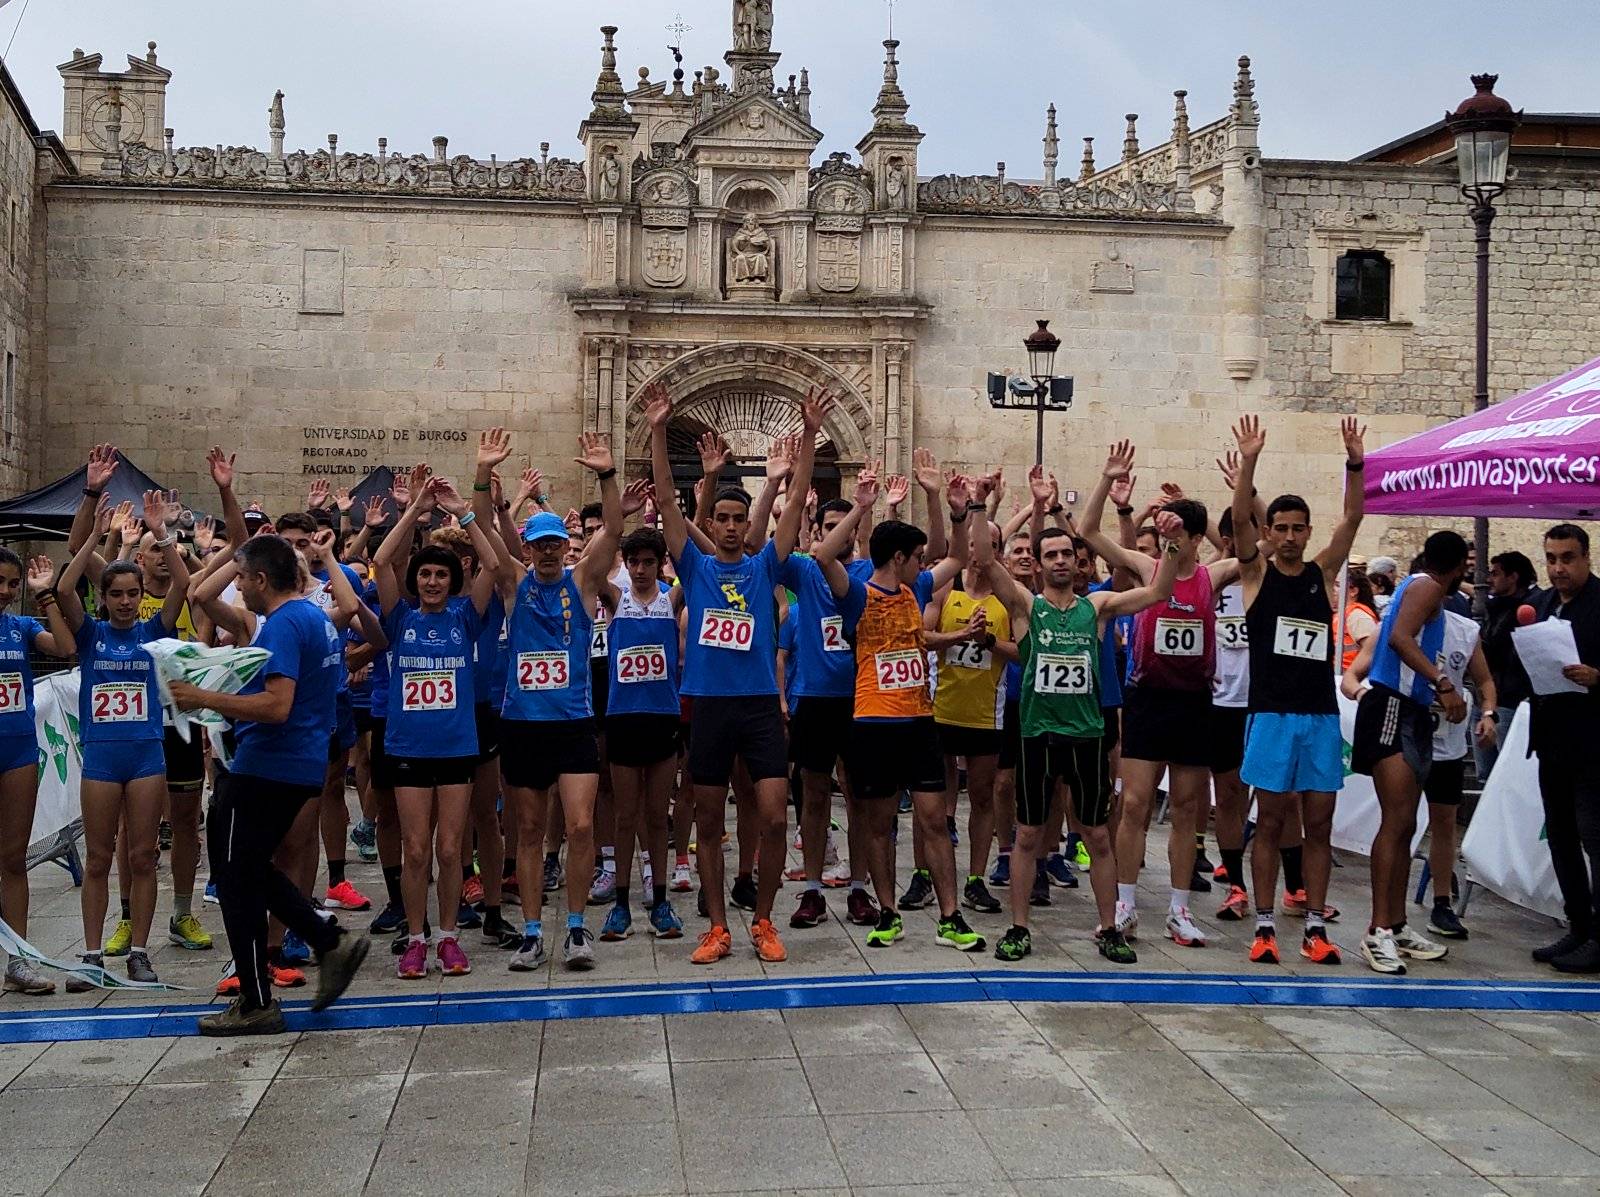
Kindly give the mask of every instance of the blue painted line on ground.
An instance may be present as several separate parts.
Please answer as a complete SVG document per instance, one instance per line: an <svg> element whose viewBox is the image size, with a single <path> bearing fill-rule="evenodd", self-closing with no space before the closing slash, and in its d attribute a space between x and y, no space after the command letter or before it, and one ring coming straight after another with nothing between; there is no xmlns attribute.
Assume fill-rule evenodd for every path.
<svg viewBox="0 0 1600 1197"><path fill-rule="evenodd" d="M636 983L533 990L354 996L319 1014L305 1002L284 1003L286 1021L293 1031L317 1031L441 1025L480 1025L589 1018L850 1006L1016 1001L1236 1006L1449 1009L1600 1013L1600 982L1160 973L1087 973L978 971ZM9 1003L0 1015L0 1043L108 1040L198 1034L196 1020L220 1006L194 1003L51 1010L47 1004L20 1008Z"/></svg>

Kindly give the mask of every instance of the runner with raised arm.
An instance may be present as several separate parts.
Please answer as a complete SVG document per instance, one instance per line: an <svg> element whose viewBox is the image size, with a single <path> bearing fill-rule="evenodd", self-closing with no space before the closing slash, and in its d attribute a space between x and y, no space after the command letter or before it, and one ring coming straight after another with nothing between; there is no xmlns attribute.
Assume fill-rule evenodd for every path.
<svg viewBox="0 0 1600 1197"><path fill-rule="evenodd" d="M166 794L162 712L156 683L154 661L142 645L172 635L185 602L189 573L167 527L180 510L174 492L149 491L144 494L144 520L164 556L173 581L159 614L141 621L138 614L143 594L142 571L132 562L115 561L102 570L100 588L106 619L88 617L75 589L110 522L110 498L86 488L83 505L95 508L97 535L87 538L63 570L57 590L62 616L76 640L81 672L79 715L83 748L81 798L86 853L81 901L85 939L84 962L102 968L101 941L108 899L108 878L120 821L124 821L128 843L131 941L126 968L131 981L157 981L147 950L156 897L157 829ZM69 991L83 991L93 986L77 976L66 983Z"/></svg>
<svg viewBox="0 0 1600 1197"><path fill-rule="evenodd" d="M642 395L651 428L654 477L665 538L686 595L687 631L682 692L694 699L687 769L695 785L700 879L710 923L691 959L707 965L731 953L721 845L729 780L735 757L742 759L755 786L760 824L759 883L751 937L761 959L771 963L788 958L770 916L783 873L787 819L787 753L775 671L777 616L774 594L782 567L796 543L805 504L787 503L773 539L754 557L744 552L750 509L743 491L722 490L712 498L712 554L696 545L678 505L666 436L673 404L663 388L654 384ZM812 392L802 405L803 433L790 485L798 495L810 489L817 435L834 401L824 392Z"/></svg>
<svg viewBox="0 0 1600 1197"><path fill-rule="evenodd" d="M523 940L508 964L512 971L535 971L546 962L542 922L542 854L551 792L556 790L565 820L569 865L566 873L567 925L562 960L569 969L594 967L593 937L584 924L594 856L593 817L601 764L589 684L593 612L610 570L622 529L621 497L612 453L605 435L584 433L576 463L593 472L599 481L604 521L598 542L571 567L564 564L572 534L560 517L540 510L525 523L520 538L533 549L530 567L510 560L501 563L502 596L508 605L508 654L510 669L502 714L502 771L517 823L517 873L524 917ZM478 451L476 485L488 485L494 468L510 454L509 438L485 436ZM480 519L488 509L488 492L474 488Z"/></svg>
<svg viewBox="0 0 1600 1197"><path fill-rule="evenodd" d="M927 655L922 611L939 587L947 584L966 566L968 515L985 508L973 500L967 479L957 474L947 483L947 496L953 528L948 555L930 570L923 569L928 537L919 528L893 519L876 525L869 542L873 571L867 579L851 576L839 558L855 526L843 523L816 548L815 557L840 605L846 627L854 627L856 674L853 733L848 754L849 770L866 818L872 874L881 906L879 923L867 936L868 946L888 946L904 935L903 921L895 905L893 837L899 793L910 791L916 821L921 825L934 894L939 904L938 943L965 951L982 951L986 941L969 927L959 910L953 845L946 831L944 767L928 684ZM861 519L872 508L878 486L871 475L858 483L855 505Z"/></svg>
<svg viewBox="0 0 1600 1197"><path fill-rule="evenodd" d="M1252 962L1278 963L1274 917L1281 831L1299 805L1303 828L1303 860L1307 899L1301 955L1314 963L1338 965L1342 957L1326 932L1334 805L1343 781L1343 742L1338 715L1332 630L1339 575L1361 523L1363 507L1364 428L1351 416L1340 424L1348 476L1342 516L1325 548L1314 556L1306 556L1312 529L1307 501L1294 494L1279 495L1267 505L1265 531L1258 546L1249 534L1239 537L1238 549L1250 654L1249 726L1240 779L1255 789L1258 811L1252 863L1256 894L1256 934L1249 952ZM1233 529L1252 527L1256 468L1267 439L1258 417L1247 415L1233 429L1241 456L1232 499Z"/></svg>
<svg viewBox="0 0 1600 1197"><path fill-rule="evenodd" d="M996 594L1006 605L1022 658L1021 722L1022 748L1017 773L1017 824L1013 855L1013 878L1031 877L1058 783L1070 787L1072 826L1090 847L1090 881L1100 918L1095 939L1100 955L1117 964L1135 963L1136 955L1117 926L1117 858L1107 825L1112 801L1108 737L1101 703L1102 639L1114 618L1159 604L1170 598L1181 560L1182 519L1164 511L1154 517L1163 541L1162 560L1149 585L1120 592L1077 593L1079 562L1071 534L1062 528L1044 528L1036 536L1034 553L1043 583L1039 595L1017 582L980 542L974 564L986 571ZM1031 953L1028 887L1014 883L1009 890L1013 924L996 947L996 959L1016 962ZM1036 500L1041 518L1047 498Z"/></svg>
<svg viewBox="0 0 1600 1197"><path fill-rule="evenodd" d="M1205 507L1193 499L1158 504L1158 510L1176 514L1184 526L1173 538L1179 549L1178 575L1171 596L1136 615L1130 649L1132 666L1125 698L1122 743L1123 807L1116 845L1119 878L1117 928L1132 939L1138 923L1136 887L1154 795L1164 771L1169 773L1170 822L1169 855L1171 894L1165 932L1178 946L1203 947L1207 938L1190 916L1189 899L1196 855L1195 832L1202 803L1209 802L1209 724L1216 649L1214 592L1238 578L1238 563L1231 558L1200 565L1197 554L1205 539L1208 521ZM1159 563L1153 558L1114 542L1099 531L1105 503L1113 484L1130 475L1136 452L1130 441L1112 445L1103 473L1087 505L1080 532L1107 564L1127 569L1139 585L1151 585Z"/></svg>

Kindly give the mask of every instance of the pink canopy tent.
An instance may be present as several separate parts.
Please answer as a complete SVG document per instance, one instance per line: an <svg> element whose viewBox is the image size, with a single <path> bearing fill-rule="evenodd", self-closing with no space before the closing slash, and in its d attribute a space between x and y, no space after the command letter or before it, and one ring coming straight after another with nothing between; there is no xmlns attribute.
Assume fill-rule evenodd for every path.
<svg viewBox="0 0 1600 1197"><path fill-rule="evenodd" d="M1567 374L1473 414L1374 451L1367 456L1365 506L1368 513L1418 515L1593 519L1600 510L1600 357Z"/></svg>

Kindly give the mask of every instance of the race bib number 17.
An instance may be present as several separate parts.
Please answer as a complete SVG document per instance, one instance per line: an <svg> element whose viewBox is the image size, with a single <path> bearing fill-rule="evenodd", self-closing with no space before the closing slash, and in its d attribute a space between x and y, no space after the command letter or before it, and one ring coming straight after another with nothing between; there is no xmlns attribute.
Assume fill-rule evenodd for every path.
<svg viewBox="0 0 1600 1197"><path fill-rule="evenodd" d="M1327 624L1284 616L1279 616L1276 621L1273 651L1275 655L1281 655L1293 658L1320 661L1326 660L1331 631Z"/></svg>

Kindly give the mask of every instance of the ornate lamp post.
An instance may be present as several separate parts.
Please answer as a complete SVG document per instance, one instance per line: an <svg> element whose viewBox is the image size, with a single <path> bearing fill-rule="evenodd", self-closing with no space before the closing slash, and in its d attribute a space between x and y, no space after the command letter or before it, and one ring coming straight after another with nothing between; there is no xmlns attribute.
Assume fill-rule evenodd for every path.
<svg viewBox="0 0 1600 1197"><path fill-rule="evenodd" d="M1048 330L1048 320L1037 320L1037 327L1023 342L1028 355L1030 384L1019 379L989 374L988 396L992 407L998 410L1033 410L1036 418L1036 464L1043 464L1044 448L1044 418L1046 410L1065 411L1072 403L1073 383L1072 378L1058 378L1054 376L1055 359L1062 341Z"/></svg>
<svg viewBox="0 0 1600 1197"><path fill-rule="evenodd" d="M1470 77L1476 92L1445 118L1445 127L1454 135L1461 191L1470 204L1469 215L1475 225L1476 253L1476 357L1474 411L1483 411L1489 404L1488 365L1488 305L1491 226L1497 213L1492 203L1506 188L1512 134L1521 122L1522 113L1492 91L1499 76L1483 74ZM1481 618L1486 612L1488 556L1488 520L1479 516L1473 521L1476 559L1474 608Z"/></svg>

